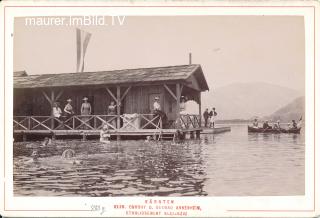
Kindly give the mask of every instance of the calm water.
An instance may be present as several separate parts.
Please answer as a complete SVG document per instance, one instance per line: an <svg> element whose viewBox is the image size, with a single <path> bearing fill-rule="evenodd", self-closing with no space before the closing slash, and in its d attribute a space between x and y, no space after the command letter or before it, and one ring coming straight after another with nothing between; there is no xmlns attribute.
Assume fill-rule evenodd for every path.
<svg viewBox="0 0 320 218"><path fill-rule="evenodd" d="M202 135L200 140L187 140L181 144L175 144L169 142L122 141L118 143L114 141L106 145L91 141L84 142L78 141L55 141L56 148L39 150L42 156L37 163L31 161L30 156L33 147L40 143L14 143L14 193L18 196L137 196L218 196L273 195L304 195L304 134L299 135L285 134L248 134L246 126L232 126L231 132L214 135ZM61 152L68 147L76 150L76 165L71 159L61 159Z"/></svg>

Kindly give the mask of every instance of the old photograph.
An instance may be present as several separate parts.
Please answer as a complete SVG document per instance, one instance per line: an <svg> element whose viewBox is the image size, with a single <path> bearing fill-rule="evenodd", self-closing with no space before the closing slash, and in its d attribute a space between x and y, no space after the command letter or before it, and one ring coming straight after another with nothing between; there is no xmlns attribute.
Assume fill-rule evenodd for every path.
<svg viewBox="0 0 320 218"><path fill-rule="evenodd" d="M14 22L13 47L13 196L125 197L134 196L174 197L191 196L305 196L305 25L303 16L191 16L95 16L73 17L15 17Z"/></svg>

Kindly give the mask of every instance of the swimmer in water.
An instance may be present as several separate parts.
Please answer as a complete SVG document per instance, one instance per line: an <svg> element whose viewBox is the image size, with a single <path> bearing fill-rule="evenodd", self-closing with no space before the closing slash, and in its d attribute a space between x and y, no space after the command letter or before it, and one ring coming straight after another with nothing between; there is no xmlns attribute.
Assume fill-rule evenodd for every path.
<svg viewBox="0 0 320 218"><path fill-rule="evenodd" d="M45 137L43 142L41 143L41 147L51 146L52 144L52 140L50 138L46 137Z"/></svg>
<svg viewBox="0 0 320 218"><path fill-rule="evenodd" d="M72 162L73 165L80 165L84 163L82 162L84 161L75 159L75 151L72 149L66 149L62 154L61 158L62 157L64 159L73 159Z"/></svg>
<svg viewBox="0 0 320 218"><path fill-rule="evenodd" d="M108 124L104 125L100 132L100 142L106 143L110 143L111 134L110 136L110 134L108 125L106 125Z"/></svg>
<svg viewBox="0 0 320 218"><path fill-rule="evenodd" d="M32 154L31 155L31 159L27 160L25 163L29 164L30 163L38 163L39 161L39 159L38 159L40 156L38 150L33 150Z"/></svg>
<svg viewBox="0 0 320 218"><path fill-rule="evenodd" d="M150 142L152 140L151 136L147 136L145 142Z"/></svg>

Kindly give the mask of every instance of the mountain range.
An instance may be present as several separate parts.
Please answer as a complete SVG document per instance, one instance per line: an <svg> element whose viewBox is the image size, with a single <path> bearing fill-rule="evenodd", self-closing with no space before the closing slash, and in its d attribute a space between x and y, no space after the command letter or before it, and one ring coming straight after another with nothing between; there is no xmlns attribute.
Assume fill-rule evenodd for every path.
<svg viewBox="0 0 320 218"><path fill-rule="evenodd" d="M276 121L277 120L281 120L281 122L289 122L292 120L298 120L301 116L304 117L305 117L305 98L306 97L302 96L295 99L291 102L273 113L270 115L265 117L265 119Z"/></svg>
<svg viewBox="0 0 320 218"><path fill-rule="evenodd" d="M292 113L292 115L288 115L288 118L292 116L296 113L300 113L301 105L301 99L296 102L291 102L304 94L300 91L272 84L260 82L254 83L235 83L225 86L217 88L203 94L202 101L202 109L215 107L218 114L217 119L221 120L242 119L251 119L255 117L277 116L283 113Z"/></svg>

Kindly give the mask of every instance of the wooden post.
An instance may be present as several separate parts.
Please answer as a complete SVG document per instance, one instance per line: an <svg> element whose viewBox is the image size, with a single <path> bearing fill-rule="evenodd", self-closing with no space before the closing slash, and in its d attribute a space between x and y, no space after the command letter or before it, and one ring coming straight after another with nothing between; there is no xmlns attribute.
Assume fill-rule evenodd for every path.
<svg viewBox="0 0 320 218"><path fill-rule="evenodd" d="M190 139L194 139L194 131L190 131Z"/></svg>
<svg viewBox="0 0 320 218"><path fill-rule="evenodd" d="M117 86L117 104L116 102L117 106L117 130L120 129L120 105L121 99L120 86ZM121 136L119 135L117 135L117 140L120 140L121 138Z"/></svg>
<svg viewBox="0 0 320 218"><path fill-rule="evenodd" d="M176 85L176 108L177 124L177 128L181 128L180 112L180 104L181 92L180 85L178 82Z"/></svg>
<svg viewBox="0 0 320 218"><path fill-rule="evenodd" d="M200 130L197 130L196 133L196 139L200 139Z"/></svg>
<svg viewBox="0 0 320 218"><path fill-rule="evenodd" d="M86 134L84 132L82 135L82 141L86 141Z"/></svg>
<svg viewBox="0 0 320 218"><path fill-rule="evenodd" d="M53 114L53 107L55 99L54 91L51 89L51 130L54 130L54 122L55 122Z"/></svg>
<svg viewBox="0 0 320 218"><path fill-rule="evenodd" d="M199 124L200 122L199 126L201 129L202 125L202 117L201 102L201 92L199 92Z"/></svg>
<svg viewBox="0 0 320 218"><path fill-rule="evenodd" d="M24 132L23 135L23 142L27 141L27 136Z"/></svg>

